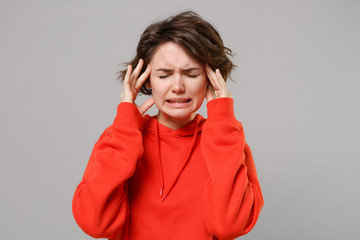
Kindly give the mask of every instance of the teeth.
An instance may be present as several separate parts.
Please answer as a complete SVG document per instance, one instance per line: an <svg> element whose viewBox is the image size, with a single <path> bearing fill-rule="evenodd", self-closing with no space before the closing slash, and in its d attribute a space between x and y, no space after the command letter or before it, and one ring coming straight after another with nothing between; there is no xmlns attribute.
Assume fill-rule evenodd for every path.
<svg viewBox="0 0 360 240"><path fill-rule="evenodd" d="M170 103L184 103L190 101L188 100L169 100Z"/></svg>

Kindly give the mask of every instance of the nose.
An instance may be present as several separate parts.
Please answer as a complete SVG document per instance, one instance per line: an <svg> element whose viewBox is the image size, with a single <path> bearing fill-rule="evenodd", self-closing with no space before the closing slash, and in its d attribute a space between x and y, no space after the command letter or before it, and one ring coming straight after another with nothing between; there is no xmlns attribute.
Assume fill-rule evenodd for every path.
<svg viewBox="0 0 360 240"><path fill-rule="evenodd" d="M172 85L172 92L175 93L183 93L185 91L184 80L182 76L180 75L182 74L176 74L174 78L174 81Z"/></svg>

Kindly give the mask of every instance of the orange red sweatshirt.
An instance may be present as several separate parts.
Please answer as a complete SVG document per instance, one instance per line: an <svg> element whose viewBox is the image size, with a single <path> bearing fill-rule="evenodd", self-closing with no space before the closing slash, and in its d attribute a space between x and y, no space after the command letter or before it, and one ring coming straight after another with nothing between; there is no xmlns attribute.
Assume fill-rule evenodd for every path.
<svg viewBox="0 0 360 240"><path fill-rule="evenodd" d="M73 200L73 214L78 225L89 235L96 238L135 240L154 239L160 240L164 239L233 239L250 231L256 223L263 204L263 200L250 147L246 144L242 124L235 119L233 108L233 100L229 98L212 99L207 105L208 113L208 120L199 115L189 124L175 131L159 124L155 116L142 116L134 104L120 102L114 123L104 131L95 145L81 182L76 189Z"/></svg>

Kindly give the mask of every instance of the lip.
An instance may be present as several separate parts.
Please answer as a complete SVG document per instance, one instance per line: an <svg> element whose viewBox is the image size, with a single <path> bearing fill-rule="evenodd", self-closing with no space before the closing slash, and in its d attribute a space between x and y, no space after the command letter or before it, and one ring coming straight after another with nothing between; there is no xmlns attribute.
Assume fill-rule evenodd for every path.
<svg viewBox="0 0 360 240"><path fill-rule="evenodd" d="M170 99L166 99L165 104L167 106L173 108L185 108L191 105L192 99L190 98L168 98Z"/></svg>

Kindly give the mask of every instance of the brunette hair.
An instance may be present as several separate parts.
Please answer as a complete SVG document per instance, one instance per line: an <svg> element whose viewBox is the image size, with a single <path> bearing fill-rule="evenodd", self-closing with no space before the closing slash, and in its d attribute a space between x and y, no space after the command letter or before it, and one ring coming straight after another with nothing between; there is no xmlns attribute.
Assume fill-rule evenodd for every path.
<svg viewBox="0 0 360 240"><path fill-rule="evenodd" d="M187 11L168 18L166 20L157 22L148 26L140 37L135 58L130 62L129 62L124 65L131 65L134 70L140 59L145 60L140 74L144 72L156 49L161 45L167 42L174 42L180 46L191 56L202 63L206 63L213 69L219 69L225 80L228 78L232 70L235 66L229 58L228 56L232 56L232 52L229 48L225 47L221 38L217 30L209 23L201 18L197 13L191 11ZM139 92L140 94L151 95L152 91L143 84ZM118 78L123 81L126 74L126 69L119 72Z"/></svg>

